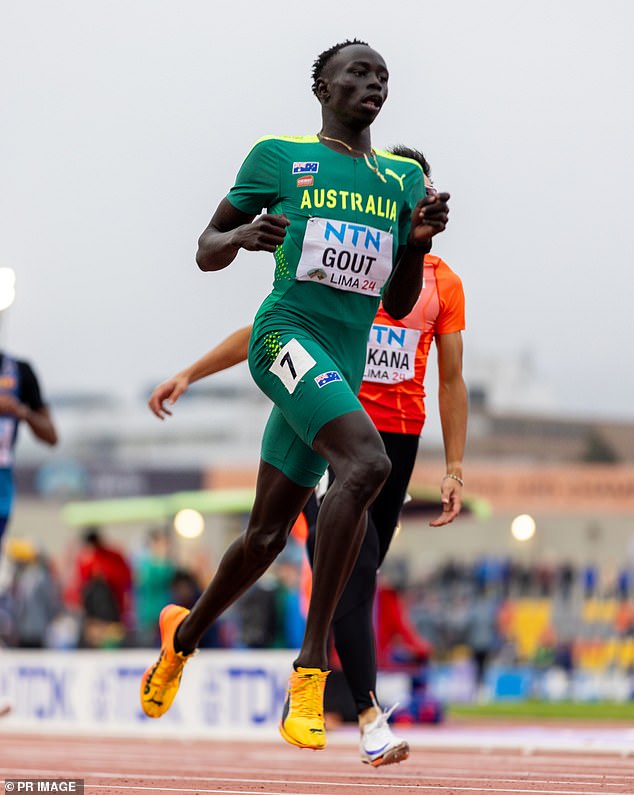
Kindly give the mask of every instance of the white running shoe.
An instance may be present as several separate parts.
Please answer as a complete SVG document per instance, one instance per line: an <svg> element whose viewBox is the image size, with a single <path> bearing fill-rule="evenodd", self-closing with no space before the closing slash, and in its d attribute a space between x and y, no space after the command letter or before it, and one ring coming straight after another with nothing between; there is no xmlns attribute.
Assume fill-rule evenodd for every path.
<svg viewBox="0 0 634 795"><path fill-rule="evenodd" d="M398 763L408 758L409 754L409 743L393 734L387 720L398 705L397 703L385 712L380 708L373 693L370 693L374 705L378 712L377 718L363 728L360 744L360 752L362 762L376 767L384 765Z"/></svg>

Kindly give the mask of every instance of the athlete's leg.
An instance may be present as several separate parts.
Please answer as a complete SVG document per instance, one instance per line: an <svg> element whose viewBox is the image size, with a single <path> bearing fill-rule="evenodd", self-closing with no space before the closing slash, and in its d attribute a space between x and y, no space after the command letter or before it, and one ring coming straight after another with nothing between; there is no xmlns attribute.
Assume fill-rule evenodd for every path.
<svg viewBox="0 0 634 795"><path fill-rule="evenodd" d="M372 706L370 691L376 692L376 654L373 624L373 604L375 591L378 554L378 536L368 511L368 525L357 560L335 610L332 626L335 647L341 663L343 673L355 703L358 713ZM317 508L310 499L304 511L308 522L307 553L312 567L316 532Z"/></svg>
<svg viewBox="0 0 634 795"><path fill-rule="evenodd" d="M376 568L380 567L387 553L397 525L416 459L419 440L419 435L381 432L381 437L384 443L387 454L392 464L392 469L384 485L370 509L371 514L377 533L379 554Z"/></svg>
<svg viewBox="0 0 634 795"><path fill-rule="evenodd" d="M359 555L359 560L366 562L359 569L358 575L350 578L351 591L345 594L344 607L350 606L337 622L335 644L357 708L360 727L368 726L379 717L379 712L372 700L370 690L375 694L377 676L376 647L373 620L373 598L368 601L367 594L371 588L373 596L376 590L377 572L384 560L395 532L415 462L419 436L382 432L381 436L392 465L390 474L376 499L369 509L368 533L364 545L368 551ZM365 644L357 637L355 646L350 639L353 626L370 628L365 637ZM371 660L372 670L367 666ZM367 653L371 646L372 654Z"/></svg>
<svg viewBox="0 0 634 795"><path fill-rule="evenodd" d="M418 436L387 433L380 434L393 467L386 481L368 512L368 525L357 560L336 608L333 620L333 634L337 653L359 714L371 709L370 717L374 715L374 709L369 691L375 692L377 671L375 639L373 623L373 605L376 588L377 571L384 559L394 533L415 461L418 445ZM316 514L313 510L313 516L308 516L309 528L308 553L312 564L313 558Z"/></svg>
<svg viewBox="0 0 634 795"><path fill-rule="evenodd" d="M164 608L159 619L161 650L157 661L144 672L141 681L141 705L148 717L159 718L170 708L179 689L184 667L209 625L260 577L284 547L292 525L326 466L325 462L289 428L280 413L273 410L267 425L268 434L278 437L282 460L289 459L290 473L286 474L264 458L264 448L257 481L255 501L246 531L225 552L215 575L191 611L177 605L169 605ZM323 690L326 674L314 672L311 677ZM311 734L309 747L323 747L325 736L321 725L319 743L315 745Z"/></svg>
<svg viewBox="0 0 634 795"><path fill-rule="evenodd" d="M362 411L353 411L335 418L322 427L314 439L313 448L328 461L335 475L335 480L322 501L318 515L313 567L313 584L304 640L295 663L296 667L316 667L327 670L327 639L337 603L356 561L366 528L366 510L380 489L389 473L390 463L379 435L366 413Z"/></svg>
<svg viewBox="0 0 634 795"><path fill-rule="evenodd" d="M188 615L179 626L176 637L176 648L186 654L192 651L212 622L258 579L267 569L284 547L293 524L313 489L295 483L275 467L261 460L257 481L255 500L246 531L227 548L211 581Z"/></svg>
<svg viewBox="0 0 634 795"><path fill-rule="evenodd" d="M381 433L386 451L392 463L390 475L368 512L368 527L359 556L336 609L333 625L333 631L337 652L357 709L360 732L360 749L362 762L378 766L401 762L409 757L409 746L406 740L394 734L388 724L389 711L384 713L375 699L377 674L376 648L373 621L373 608L377 571L386 554L397 523L415 460L418 438Z"/></svg>
<svg viewBox="0 0 634 795"><path fill-rule="evenodd" d="M335 647L341 663L342 670L350 689L358 714L372 706L371 692L376 693L377 663L373 621L373 606L376 583L378 552L378 536L369 511L367 531L356 563L337 606L333 622L333 634Z"/></svg>

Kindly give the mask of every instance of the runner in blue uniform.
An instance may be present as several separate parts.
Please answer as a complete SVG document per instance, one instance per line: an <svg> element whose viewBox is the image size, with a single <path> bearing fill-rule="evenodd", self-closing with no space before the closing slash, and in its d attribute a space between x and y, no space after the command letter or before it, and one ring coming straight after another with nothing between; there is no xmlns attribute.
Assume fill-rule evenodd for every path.
<svg viewBox="0 0 634 795"><path fill-rule="evenodd" d="M5 353L0 353L0 542L9 521L14 499L14 485L13 476L14 454L19 424L26 423L37 439L49 445L55 445L57 441L57 433L48 407L43 398L39 382L29 362L16 359Z"/></svg>

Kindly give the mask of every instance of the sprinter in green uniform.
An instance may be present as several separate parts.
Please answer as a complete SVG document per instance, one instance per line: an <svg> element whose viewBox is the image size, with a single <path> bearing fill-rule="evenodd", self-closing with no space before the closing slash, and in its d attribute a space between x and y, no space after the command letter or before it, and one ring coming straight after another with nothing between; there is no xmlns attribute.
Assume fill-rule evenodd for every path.
<svg viewBox="0 0 634 795"><path fill-rule="evenodd" d="M426 196L421 168L410 162L372 149L369 129L387 98L388 70L382 57L365 43L356 40L340 43L323 52L313 65L313 90L322 108L322 128L316 135L298 138L273 137L260 140L248 155L228 196L222 200L200 239L196 262L204 272L227 268L241 249L275 253L274 289L256 313L248 361L255 381L275 403L264 437L253 509L245 532L227 548L214 577L191 611L171 604L161 612L161 654L141 679L141 703L147 715L158 718L169 708L177 692L183 669L209 625L265 572L285 544L291 528L328 463L337 478L321 504L313 564L313 587L303 644L294 663L280 727L283 738L296 746L318 749L326 745L323 716L323 692L327 673L327 641L334 610L355 562L365 531L366 511L387 477L390 466L381 438L355 396L363 375L367 336L381 297L386 310L397 319L409 313L422 287L422 257L430 250L432 237L447 226L449 194Z"/></svg>
<svg viewBox="0 0 634 795"><path fill-rule="evenodd" d="M375 151L371 161L330 150L315 135L302 138L267 138L257 143L246 159L227 200L240 211L253 214L266 207L291 221L284 239L275 251L276 269L273 289L255 318L249 361L254 380L276 405L263 439L262 458L300 485L315 486L323 473L326 461L311 446L318 431L336 416L361 409L356 396L362 379L367 334L400 245L406 245L413 210L425 191L422 169L416 162ZM297 435L305 444L296 446Z"/></svg>

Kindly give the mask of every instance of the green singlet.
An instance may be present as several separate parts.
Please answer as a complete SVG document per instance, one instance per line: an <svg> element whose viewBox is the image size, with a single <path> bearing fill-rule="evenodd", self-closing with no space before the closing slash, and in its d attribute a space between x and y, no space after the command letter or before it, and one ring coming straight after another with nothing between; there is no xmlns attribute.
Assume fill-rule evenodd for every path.
<svg viewBox="0 0 634 795"><path fill-rule="evenodd" d="M406 242L415 205L425 194L422 168L414 161L377 150L378 174L374 169L374 158L351 157L324 146L315 135L300 137L267 137L257 142L244 162L227 198L235 208L256 216L266 207L270 213L284 213L290 221L283 244L276 249L273 289L256 314L250 341L249 366L254 380L274 404L262 441L262 458L300 485L314 487L325 470L327 462L310 447L317 433L328 422L344 413L363 409L356 396L363 377L367 338L384 286L392 270L398 248Z"/></svg>

